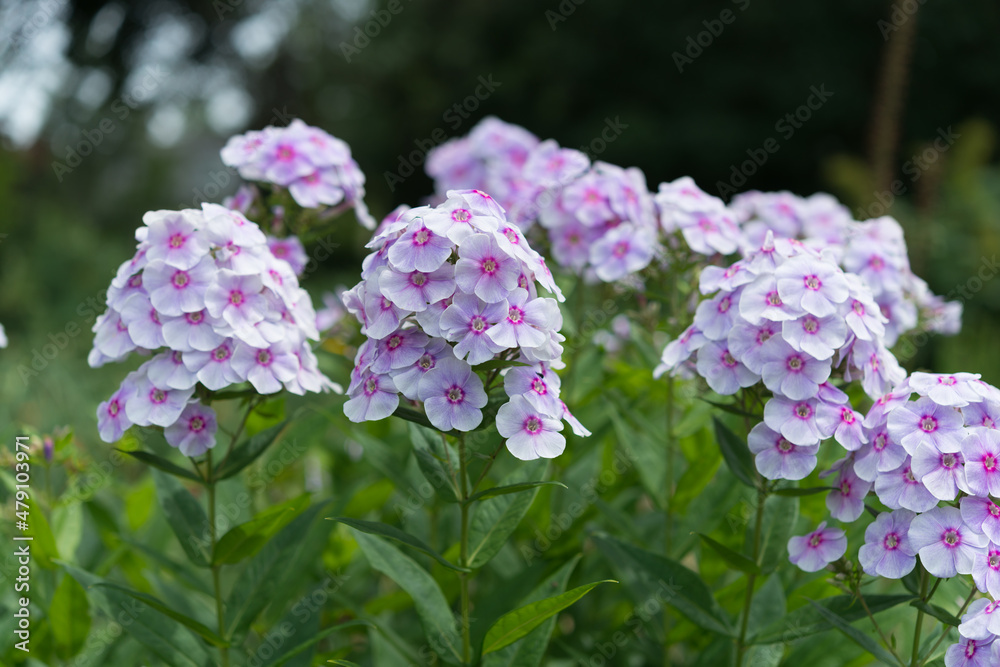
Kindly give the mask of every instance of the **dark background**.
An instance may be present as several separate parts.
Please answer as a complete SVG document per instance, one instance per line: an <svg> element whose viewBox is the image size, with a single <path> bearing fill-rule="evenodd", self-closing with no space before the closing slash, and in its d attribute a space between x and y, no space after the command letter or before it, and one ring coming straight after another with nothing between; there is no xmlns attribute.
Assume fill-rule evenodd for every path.
<svg viewBox="0 0 1000 667"><path fill-rule="evenodd" d="M772 136L780 146L738 189L831 191L853 209L877 213L880 199L906 228L913 268L937 293L968 296L965 330L957 338L904 340L896 351L909 369L968 370L1000 383L1000 358L995 354L1000 290L988 279L977 284L976 274L1000 248L1000 185L993 139L1000 119L1000 6L994 0L824 3L544 1L446 3L398 0L392 15L385 4L340 0L157 2L12 2L0 4L4 36L0 53L0 232L0 318L12 344L0 354L0 390L12 420L48 426L65 419L93 420L93 404L114 388L122 368L91 372L84 361L91 342L88 299L99 294L135 245L131 235L146 210L191 206L197 199L218 200L237 185L217 156L228 135L297 116L348 141L368 179L369 204L378 218L400 203L416 204L433 189L420 164L393 191L385 178L436 134L462 136L489 113L572 147L583 147L600 134L609 118L628 127L598 156L612 163L643 168L652 191L662 181L688 174L711 193ZM347 223L339 252L305 285L315 297L338 282L354 283L365 233ZM912 179L903 166L949 127L960 136ZM806 102L814 88L833 93L790 137L775 125ZM82 328L36 376L19 371L73 322ZM500 84L462 120L453 108L474 94L482 76ZM895 178L904 193L890 201L878 193ZM679 72L675 52L691 59ZM356 29L379 33L365 42Z"/></svg>

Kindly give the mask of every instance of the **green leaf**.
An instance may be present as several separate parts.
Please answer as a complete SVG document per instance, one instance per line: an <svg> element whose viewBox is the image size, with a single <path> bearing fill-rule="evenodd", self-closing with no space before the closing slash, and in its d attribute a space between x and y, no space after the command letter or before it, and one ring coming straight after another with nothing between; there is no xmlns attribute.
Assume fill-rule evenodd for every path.
<svg viewBox="0 0 1000 667"><path fill-rule="evenodd" d="M355 530L354 536L372 567L382 572L411 596L424 628L424 633L432 650L441 654L449 654L462 663L461 642L455 617L438 584L420 565L383 539L360 531Z"/></svg>
<svg viewBox="0 0 1000 667"><path fill-rule="evenodd" d="M286 420L277 425L256 434L243 443L235 447L232 452L217 465L213 474L215 480L222 480L233 476L255 461L260 456L280 437L290 422Z"/></svg>
<svg viewBox="0 0 1000 667"><path fill-rule="evenodd" d="M191 562L198 566L209 567L210 563L211 534L208 519L202 507L186 488L176 478L155 470L152 473L157 490L159 501L169 524Z"/></svg>
<svg viewBox="0 0 1000 667"><path fill-rule="evenodd" d="M276 595L288 565L304 547L316 516L329 506L329 502L320 502L309 508L295 519L264 546L247 564L234 583L225 605L226 614L225 623L230 636L242 635L258 615Z"/></svg>
<svg viewBox="0 0 1000 667"><path fill-rule="evenodd" d="M78 653L84 645L91 626L91 617L86 592L78 581L67 573L56 589L51 602L48 615L57 653L62 660L67 660Z"/></svg>
<svg viewBox="0 0 1000 667"><path fill-rule="evenodd" d="M434 426L424 414L410 408L400 405L394 412L392 416L423 426L429 429L434 429Z"/></svg>
<svg viewBox="0 0 1000 667"><path fill-rule="evenodd" d="M174 476L202 483L205 481L192 471L177 465L164 458L149 452L138 450L128 450L118 449L117 451L121 452L130 456L141 462Z"/></svg>
<svg viewBox="0 0 1000 667"><path fill-rule="evenodd" d="M486 564L498 553L524 517L537 495L538 488L520 494L497 496L480 503L476 507L469 528L469 558L468 565L475 570ZM527 474L527 468L520 468L515 475L522 476Z"/></svg>
<svg viewBox="0 0 1000 667"><path fill-rule="evenodd" d="M474 366L473 369L477 371L490 371L512 367L519 366L529 366L529 364L511 359L495 359Z"/></svg>
<svg viewBox="0 0 1000 667"><path fill-rule="evenodd" d="M755 644L767 644L785 640L790 633L796 638L810 636L830 629L831 624L809 604L790 612L784 619L777 619L751 640ZM852 622L867 616L864 609L854 596L845 594L824 598L819 601L820 605L846 622ZM911 595L867 595L865 598L872 615L909 602L915 598Z"/></svg>
<svg viewBox="0 0 1000 667"><path fill-rule="evenodd" d="M319 632L302 643L276 658L266 663L269 667L272 665L278 667L289 660L300 654L321 641L325 638L335 633L351 627L366 626L371 625L365 621L359 620L351 620L327 628ZM347 661L332 660L328 662L333 664L350 665L355 665Z"/></svg>
<svg viewBox="0 0 1000 667"><path fill-rule="evenodd" d="M957 627L961 624L961 620L946 610L939 606L930 604L922 600L918 599L910 602L910 606L914 607L921 610L948 625Z"/></svg>
<svg viewBox="0 0 1000 667"><path fill-rule="evenodd" d="M759 561L762 571L768 572L774 571L779 564L787 561L787 544L799 514L800 499L796 497L771 496L766 498L764 506L764 512L760 542L760 557ZM753 528L753 524L748 522L748 534Z"/></svg>
<svg viewBox="0 0 1000 667"><path fill-rule="evenodd" d="M624 571L634 583L633 587L645 601L650 599L650 591L660 589L664 603L674 607L691 622L700 627L727 636L735 636L730 619L714 598L711 591L699 575L676 561L638 548L604 534L599 534L593 537L598 547L613 566Z"/></svg>
<svg viewBox="0 0 1000 667"><path fill-rule="evenodd" d="M746 442L737 436L717 418L713 417L713 421L716 439L724 460L737 479L746 485L755 488L757 475L752 455Z"/></svg>
<svg viewBox="0 0 1000 667"><path fill-rule="evenodd" d="M376 535L397 541L416 549L430 556L435 560L446 567L461 572L470 572L468 568L461 567L450 562L420 539L395 527L383 523L340 517L334 517L329 519L346 525L369 534Z"/></svg>
<svg viewBox="0 0 1000 667"><path fill-rule="evenodd" d="M812 495L831 491L833 487L821 487L808 487L804 488L790 487L776 489L772 491L773 495L785 497L798 497Z"/></svg>
<svg viewBox="0 0 1000 667"><path fill-rule="evenodd" d="M750 559L743 555L729 548L706 535L699 533L698 534L702 541L713 550L731 567L742 572L748 573L759 574L761 571L760 567Z"/></svg>
<svg viewBox="0 0 1000 667"><path fill-rule="evenodd" d="M525 636L547 619L573 604L601 583L619 583L614 580L603 580L584 585L558 595L519 608L501 616L487 632L484 640L482 654L487 654L501 649Z"/></svg>
<svg viewBox="0 0 1000 667"><path fill-rule="evenodd" d="M764 627L775 619L783 618L787 612L787 603L780 574L776 573L768 577L752 597L748 621L748 637L753 637ZM760 654L758 658L764 658L766 654Z"/></svg>
<svg viewBox="0 0 1000 667"><path fill-rule="evenodd" d="M231 564L236 563L254 555L275 535L306 509L310 503L310 495L304 494L293 499L265 510L249 521L235 527L228 532L217 542L212 557L212 565Z"/></svg>
<svg viewBox="0 0 1000 667"><path fill-rule="evenodd" d="M151 595L133 590L127 587L111 582L104 581L95 584L95 586L107 587L143 603L190 629L210 643L215 646L228 646L229 644L212 630L203 624L187 616L169 608L166 604Z"/></svg>
<svg viewBox="0 0 1000 667"><path fill-rule="evenodd" d="M412 423L407 426L413 446L413 451L419 468L438 496L446 502L454 503L459 501L460 493L448 471L446 456L457 463L457 454L445 449L448 445L434 432Z"/></svg>
<svg viewBox="0 0 1000 667"><path fill-rule="evenodd" d="M483 658L483 667L539 667L545 654L556 623L556 617L552 616L522 638L508 646ZM565 590L569 579L583 555L577 554L561 566L558 570L535 587L530 594L520 601L521 607L539 601L554 594L562 594Z"/></svg>
<svg viewBox="0 0 1000 667"><path fill-rule="evenodd" d="M492 497L522 492L543 486L557 486L566 489L566 485L556 481L537 481L535 482L528 482L499 486L494 487L480 491L470 496L467 502L470 503Z"/></svg>
<svg viewBox="0 0 1000 667"><path fill-rule="evenodd" d="M46 569L55 569L54 561L60 557L54 536L44 514L35 500L29 497L26 501L28 508L28 522L29 528L24 534L34 537L31 543L31 553L34 560L40 566Z"/></svg>
<svg viewBox="0 0 1000 667"><path fill-rule="evenodd" d="M171 667L203 667L208 664L214 664L215 655L210 657L203 643L184 626L145 603L108 586L100 586L104 579L64 562L59 563L79 582L109 618L113 618L137 641L146 647Z"/></svg>
<svg viewBox="0 0 1000 667"><path fill-rule="evenodd" d="M816 612L851 640L878 660L890 665L898 665L899 661L873 638L865 634L835 613L811 600L808 602L815 608Z"/></svg>
<svg viewBox="0 0 1000 667"><path fill-rule="evenodd" d="M353 662L342 659L335 659L327 661L331 664L338 665L342 667L360 667L358 664Z"/></svg>

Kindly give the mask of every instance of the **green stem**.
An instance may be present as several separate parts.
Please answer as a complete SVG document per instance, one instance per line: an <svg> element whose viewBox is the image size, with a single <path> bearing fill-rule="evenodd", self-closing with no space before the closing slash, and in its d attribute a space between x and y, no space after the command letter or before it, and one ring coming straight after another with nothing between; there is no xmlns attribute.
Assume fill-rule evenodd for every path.
<svg viewBox="0 0 1000 667"><path fill-rule="evenodd" d="M739 636L737 642L738 653L737 658L737 665L741 665L747 648L746 641L750 609L752 601L755 582L757 577L756 573L748 573L747 586L742 613ZM757 477L758 489L755 524L753 536L753 561L759 564L761 535L765 500L767 496L759 476Z"/></svg>
<svg viewBox="0 0 1000 667"><path fill-rule="evenodd" d="M911 667L916 667L919 663L919 651L922 628L925 612L920 608L917 614L914 632L914 636L911 653ZM921 565L920 590L920 598L924 601L927 597L928 591L928 573Z"/></svg>
<svg viewBox="0 0 1000 667"><path fill-rule="evenodd" d="M214 559L214 551L217 541L216 514L216 490L215 481L213 477L212 453L209 449L206 454L208 501L208 513L212 550L210 557ZM217 632L220 637L226 638L224 614L224 607L221 588L220 573L220 566L214 564L211 566L218 627ZM228 647L219 646L222 667L229 667L229 660Z"/></svg>
<svg viewBox="0 0 1000 667"><path fill-rule="evenodd" d="M861 590L860 580L858 581L854 589L856 595L871 622L885 645L889 651L896 659L901 666L905 667L905 662L900 657L876 620L867 603Z"/></svg>
<svg viewBox="0 0 1000 667"><path fill-rule="evenodd" d="M458 440L460 485L462 500L460 507L461 522L460 527L460 564L464 567L469 567L468 552L469 514L469 505L467 501L470 495L467 478L467 455L465 438L463 433ZM463 663L469 664L471 659L470 599L469 592L469 572L459 572L461 587L461 600Z"/></svg>

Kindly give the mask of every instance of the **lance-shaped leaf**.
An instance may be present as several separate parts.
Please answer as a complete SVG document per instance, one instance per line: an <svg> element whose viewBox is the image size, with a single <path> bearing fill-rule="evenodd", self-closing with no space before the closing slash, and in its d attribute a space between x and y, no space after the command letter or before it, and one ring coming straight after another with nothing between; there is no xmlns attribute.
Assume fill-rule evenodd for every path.
<svg viewBox="0 0 1000 667"><path fill-rule="evenodd" d="M498 486L480 491L474 494L468 499L467 503L470 503L488 498L531 490L543 486L557 486L563 488L568 488L566 485L556 481L538 481L534 482L528 482Z"/></svg>
<svg viewBox="0 0 1000 667"><path fill-rule="evenodd" d="M449 446L433 431L411 423L408 428L415 458L419 468L438 496L443 500L450 503L458 502L460 493L448 468L449 459L457 466L457 453L451 451Z"/></svg>
<svg viewBox="0 0 1000 667"><path fill-rule="evenodd" d="M487 563L498 553L524 517L538 493L538 487L520 494L496 496L478 504L472 518L469 531L469 566L476 569ZM514 476L522 476L528 473L522 468Z"/></svg>
<svg viewBox="0 0 1000 667"><path fill-rule="evenodd" d="M759 644L767 644L810 636L830 629L831 623L811 605L806 605L790 612L785 618L775 620L757 635L751 638L750 643ZM839 595L820 599L817 604L849 623L867 616L862 606L853 595ZM899 605L907 603L915 598L911 595L866 595L865 600L873 615Z"/></svg>
<svg viewBox="0 0 1000 667"><path fill-rule="evenodd" d="M469 572L470 570L451 563L428 545L418 538L397 528L383 523L340 517L335 517L330 520L342 523L354 529L396 541L416 549L428 555L441 564L451 569L462 572Z"/></svg>
<svg viewBox="0 0 1000 667"><path fill-rule="evenodd" d="M60 583L53 596L49 611L49 619L57 653L64 661L77 654L84 645L91 626L91 618L88 601L84 589L78 581L67 574Z"/></svg>
<svg viewBox="0 0 1000 667"><path fill-rule="evenodd" d="M111 582L104 581L94 585L107 587L143 603L185 626L215 646L228 646L229 644L212 630L198 621L169 608L166 604L151 595L133 590L127 587Z"/></svg>
<svg viewBox="0 0 1000 667"><path fill-rule="evenodd" d="M877 659L888 665L899 665L899 661L873 638L854 627L846 620L824 607L809 599L810 604L815 608L816 612L852 641Z"/></svg>
<svg viewBox="0 0 1000 667"><path fill-rule="evenodd" d="M608 560L631 580L631 586L638 595L648 598L652 593L662 598L662 602L674 607L697 626L723 635L735 636L729 617L714 598L710 589L698 575L677 561L643 550L606 535L599 534L594 537L596 544Z"/></svg>
<svg viewBox="0 0 1000 667"><path fill-rule="evenodd" d="M354 536L372 567L382 572L410 595L424 627L424 632L432 650L461 662L462 650L456 620L448 603L437 583L421 566L384 539L356 530Z"/></svg>
<svg viewBox="0 0 1000 667"><path fill-rule="evenodd" d="M126 450L118 449L117 451L121 452L145 464L172 475L200 483L204 483L204 480L192 471L177 465L164 458L152 453L140 450Z"/></svg>
<svg viewBox="0 0 1000 667"><path fill-rule="evenodd" d="M910 602L910 606L914 607L937 619L950 626L957 627L961 624L961 620L940 606L931 604L918 599Z"/></svg>
<svg viewBox="0 0 1000 667"><path fill-rule="evenodd" d="M178 539L189 560L196 565L208 567L210 563L211 534L208 519L202 506L178 480L164 473L154 470L152 474L157 490L157 496L168 523Z"/></svg>
<svg viewBox="0 0 1000 667"><path fill-rule="evenodd" d="M756 488L756 481L757 474L753 458L746 441L738 437L724 424L717 418L713 417L716 439L725 462L736 477L742 482L748 486Z"/></svg>
<svg viewBox="0 0 1000 667"><path fill-rule="evenodd" d="M214 479L219 480L226 479L236 474L252 463L266 451L279 437L288 425L290 421L286 421L258 433L239 445L226 457L220 461L214 472Z"/></svg>
<svg viewBox="0 0 1000 667"><path fill-rule="evenodd" d="M703 542L714 551L731 567L737 570L747 573L759 574L761 570L757 563L743 555L738 553L704 534L697 533Z"/></svg>
<svg viewBox="0 0 1000 667"><path fill-rule="evenodd" d="M487 654L501 649L525 636L550 617L573 604L601 583L619 583L614 580L602 580L578 587L564 593L535 602L505 614L488 630L484 640L482 654Z"/></svg>
<svg viewBox="0 0 1000 667"><path fill-rule="evenodd" d="M310 498L307 493L264 511L251 520L235 527L225 534L215 546L212 562L216 565L236 563L254 555L276 534L309 506Z"/></svg>

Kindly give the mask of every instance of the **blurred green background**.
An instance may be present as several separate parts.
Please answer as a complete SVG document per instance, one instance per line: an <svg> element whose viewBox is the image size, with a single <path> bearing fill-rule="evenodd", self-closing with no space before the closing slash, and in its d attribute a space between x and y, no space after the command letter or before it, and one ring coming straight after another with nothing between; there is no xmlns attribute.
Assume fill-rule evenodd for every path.
<svg viewBox="0 0 1000 667"><path fill-rule="evenodd" d="M0 207L0 318L12 342L0 355L3 430L24 422L46 429L71 421L85 440L95 439L93 408L121 379L121 367L90 371L85 362L97 298L133 247L132 233L146 210L189 206L202 199L219 200L237 185L217 156L228 135L297 116L347 140L368 177L369 204L378 218L400 203L416 204L433 189L420 164L433 135L462 136L484 115L493 114L571 147L588 146L610 120L626 126L598 157L645 171L650 187L689 173L710 193L771 136L781 147L739 189L832 191L854 210L878 212L879 201L905 226L914 270L938 293L957 298L968 287L964 329L960 337L902 342L898 352L909 368L970 370L1000 383L1000 355L994 354L1000 285L975 279L1000 246L1000 183L994 137L1000 124L1000 6L991 0L887 4L855 0L835 3L545 1L541 2L367 2L354 0L67 2L0 2L4 38L0 47ZM365 233L346 222L339 250L305 284L315 297L338 282L354 283ZM775 124L806 102L813 86L833 93L791 136ZM917 159L948 128L959 136L948 148ZM902 182L902 196L879 195L887 178ZM61 347L54 360L32 360L50 343ZM480 78L494 82L494 92L474 98ZM407 176L390 188L386 173Z"/></svg>

